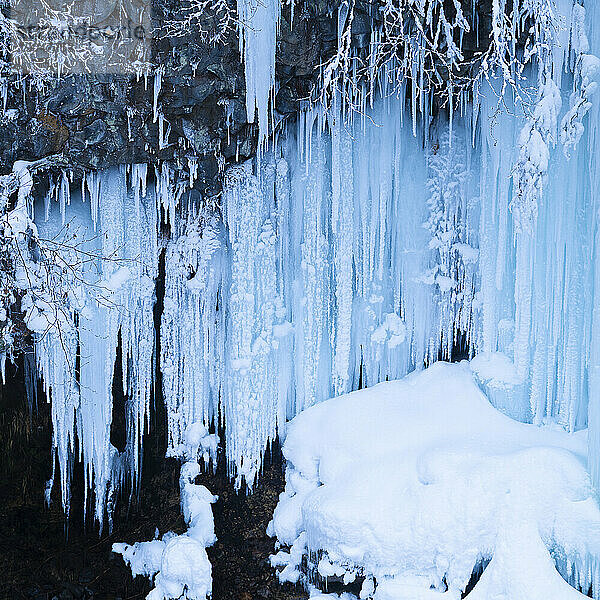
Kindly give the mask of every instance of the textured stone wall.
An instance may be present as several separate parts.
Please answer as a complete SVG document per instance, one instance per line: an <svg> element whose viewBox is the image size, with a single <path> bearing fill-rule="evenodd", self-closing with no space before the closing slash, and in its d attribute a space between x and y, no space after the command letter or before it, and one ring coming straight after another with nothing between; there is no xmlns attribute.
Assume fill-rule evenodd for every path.
<svg viewBox="0 0 600 600"><path fill-rule="evenodd" d="M181 37L163 37L153 41L154 62L165 70L158 102L171 131L168 146L159 149L158 126L153 117L153 75L147 79L118 75L73 75L47 81L46 90L36 90L9 83L7 112L0 123L0 156L5 171L18 159L35 159L57 153L64 153L75 167L94 169L122 163L152 163L195 155L199 157L199 181L210 187L218 170L216 157L220 155L228 161L252 156L256 150L257 128L247 122L244 96L245 92L244 71L239 56L237 32L232 29L224 43L204 44L192 29ZM290 21L290 6L284 7L277 56L276 121L296 113L299 100L307 98L313 86L318 67L336 47L336 19L331 0L306 0L295 5L293 27ZM160 0L170 4L156 5L155 24L159 24L169 10L178 10L178 0Z"/></svg>

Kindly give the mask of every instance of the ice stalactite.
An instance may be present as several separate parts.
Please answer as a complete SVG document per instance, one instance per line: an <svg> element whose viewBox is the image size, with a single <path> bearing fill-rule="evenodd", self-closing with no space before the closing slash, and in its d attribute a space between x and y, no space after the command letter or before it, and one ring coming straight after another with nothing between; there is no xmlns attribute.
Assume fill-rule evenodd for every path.
<svg viewBox="0 0 600 600"><path fill-rule="evenodd" d="M112 477L114 449L110 441L110 426L112 418L112 387L118 340L121 305L123 301L121 287L131 275L128 262L123 254L125 227L123 208L126 191L125 173L120 169L112 172L104 173L100 183L101 200L99 204L99 235L89 250L97 252L98 259L91 263L85 275L86 283L103 290L101 298L87 302L79 317L80 369L80 404L78 410L78 436L86 479L86 489L91 489L93 480L95 512L101 523Z"/></svg>
<svg viewBox="0 0 600 600"><path fill-rule="evenodd" d="M478 254L476 190L472 175L477 165L476 158L469 156L469 140L465 138L466 128L455 126L454 131L449 131L444 124L436 140L431 140L428 154L428 180L427 185L429 196L427 202L429 213L426 225L432 236L428 246L434 253L433 264L424 277L425 281L433 287L436 297L439 340L443 357L450 357L459 333L470 335L473 331L474 306L475 294L479 287L477 270ZM466 339L472 348L472 340ZM455 135L456 130L463 136Z"/></svg>
<svg viewBox="0 0 600 600"><path fill-rule="evenodd" d="M95 515L101 524L108 504L109 516L114 493L126 475L135 483L139 472L142 433L148 424L151 391L153 383L154 329L153 310L155 295L154 283L158 270L158 213L155 195L146 191L137 177L128 188L126 170L123 166L85 178L91 202L89 207L78 192L67 210L61 202L60 211L49 210L39 224L40 233L56 254L47 258L57 260L69 289L70 320L67 327L62 321L50 320L46 328L37 327L36 354L41 376L52 403L54 430L54 448L59 460L63 501L68 508L69 473L76 448L84 466L86 491L94 490ZM119 334L122 344L124 390L127 396L127 447L120 457L110 441L113 379Z"/></svg>
<svg viewBox="0 0 600 600"><path fill-rule="evenodd" d="M196 422L209 426L214 423L219 412L219 396L224 374L224 340L223 279L226 273L225 232L221 221L215 213L203 211L185 220L178 221L174 238L167 244L165 258L165 293L161 327L161 353L160 364L163 377L163 391L167 409L169 453L177 454L187 427Z"/></svg>
<svg viewBox="0 0 600 600"><path fill-rule="evenodd" d="M47 332L36 345L38 375L43 379L44 387L47 397L52 399L51 409L52 423L53 467L58 459L62 505L68 514L70 508L70 488L71 466L68 460L75 450L75 426L76 410L79 404L79 392L72 374L75 367L77 355L77 335L73 326L63 328L60 333L52 331ZM46 501L49 502L51 489L54 475L46 490Z"/></svg>
<svg viewBox="0 0 600 600"><path fill-rule="evenodd" d="M154 167L154 175L156 199L158 206L162 209L165 223L172 225L175 223L177 206L178 207L185 191L189 189L190 178L184 179L178 176L178 170L172 165L166 162Z"/></svg>
<svg viewBox="0 0 600 600"><path fill-rule="evenodd" d="M338 242L334 250L335 296L336 316L333 361L334 393L337 395L351 390L350 368L352 345L353 269L354 222L353 181L347 174L352 170L351 136L345 127L332 130L331 185L332 190L331 203L331 219L332 235L337 236Z"/></svg>
<svg viewBox="0 0 600 600"><path fill-rule="evenodd" d="M239 38L240 48L240 54L244 63L246 87L246 107L247 119L249 123L254 123L256 118L259 129L259 140L261 144L268 134L271 121L272 95L275 84L275 56L281 8L281 0L237 0L238 15L240 26Z"/></svg>
<svg viewBox="0 0 600 600"><path fill-rule="evenodd" d="M508 101L506 111L498 110L496 95L499 90L492 88L483 88L481 97L480 118L479 155L481 160L480 183L480 216L479 235L480 257L479 268L481 280L480 299L481 314L478 347L483 352L501 351L512 355L512 340L502 334L500 323L508 324L512 305L514 260L512 256L513 224L509 208L510 192L510 175L516 158L513 142L518 126L517 120L509 115L509 111L514 113L514 106Z"/></svg>
<svg viewBox="0 0 600 600"><path fill-rule="evenodd" d="M319 110L305 114L304 129L298 133L306 136L305 164L299 163L296 177L292 184L295 198L296 225L298 229L297 265L296 278L297 291L293 308L296 330L296 408L298 412L330 395L329 372L330 368L329 345L330 324L329 317L329 265L327 232L329 225L326 148L327 140L323 133L324 122Z"/></svg>
<svg viewBox="0 0 600 600"><path fill-rule="evenodd" d="M158 259L159 255L158 232L159 219L157 206L152 193L148 193L145 176L148 168L144 165L132 165L129 189L133 191L134 201L131 203L131 192L123 204L122 215L125 230L124 235L123 250L130 276L124 284L122 306L119 319L122 348L122 369L124 392L127 398L127 452L129 459L131 481L135 482L139 475L141 464L142 435L149 427L151 396L154 384L155 339L154 324L155 282L158 272Z"/></svg>

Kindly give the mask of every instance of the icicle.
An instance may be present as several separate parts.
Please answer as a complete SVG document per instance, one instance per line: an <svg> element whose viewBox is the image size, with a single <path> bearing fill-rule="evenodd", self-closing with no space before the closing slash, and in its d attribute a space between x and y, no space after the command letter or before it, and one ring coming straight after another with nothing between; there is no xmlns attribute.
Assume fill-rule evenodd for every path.
<svg viewBox="0 0 600 600"><path fill-rule="evenodd" d="M334 245L335 294L336 300L335 346L333 363L334 391L339 394L349 391L351 347L351 334L353 295L353 263L354 215L353 180L348 175L352 170L351 138L343 126L342 116L339 112L331 119L332 141L332 157L331 161L332 179L332 211L331 220Z"/></svg>
<svg viewBox="0 0 600 600"><path fill-rule="evenodd" d="M62 224L65 225L66 215L66 208L70 203L70 186L68 178L66 172L62 170L60 178L60 182L57 186L55 192L57 200L59 203L62 220Z"/></svg>
<svg viewBox="0 0 600 600"><path fill-rule="evenodd" d="M159 106L158 101L162 85L162 81L163 69L159 67L155 72L154 78L153 91L153 123L156 123L159 115L163 113L159 111Z"/></svg>
<svg viewBox="0 0 600 600"><path fill-rule="evenodd" d="M275 84L275 56L281 7L280 0L238 0L237 5L240 28L240 53L243 59L245 69L246 89L246 105L247 119L249 123L254 123L257 117L259 129L259 143L262 144L269 131L269 106L273 88Z"/></svg>
<svg viewBox="0 0 600 600"><path fill-rule="evenodd" d="M296 209L302 216L302 220L296 224L301 227L298 233L301 240L299 280L302 285L302 296L295 299L298 304L293 311L296 316L297 337L296 342L297 353L296 364L296 407L298 411L330 396L329 363L331 353L329 349L328 334L330 330L326 308L329 299L328 280L326 225L323 217L332 210L326 205L327 199L325 185L325 140L321 130L318 113L312 113L306 120L305 129L307 154L305 171L294 185L298 194Z"/></svg>
<svg viewBox="0 0 600 600"><path fill-rule="evenodd" d="M136 210L139 218L140 212L140 197L146 197L147 189L147 176L148 168L147 164L133 164L131 172L131 187L134 192L134 197Z"/></svg>
<svg viewBox="0 0 600 600"><path fill-rule="evenodd" d="M64 237L66 246L61 250L74 256L60 256L72 267L66 272L73 275L68 296L70 301L59 321L36 337L36 353L38 366L46 392L52 398L54 447L59 463L63 504L69 509L69 480L72 467L75 435L79 442L80 457L83 462L86 493L94 487L95 515L101 526L107 509L110 522L114 495L121 483L127 464L132 482L136 481L140 466L141 437L149 415L150 392L153 379L154 319L154 280L158 271L157 211L154 194L143 202L128 193L124 169L113 169L99 173L87 173L82 183L90 194L90 206L83 203L83 195L68 207L66 199L59 206L60 222L66 219L62 207L69 212L66 226L59 225L55 216L39 226L42 233L59 244ZM122 455L110 444L113 374L120 329L122 334L124 387L128 398L127 447ZM134 169L138 182L145 178L141 169ZM79 373L75 369L78 347L80 358ZM100 232L98 236L89 235L96 226Z"/></svg>
<svg viewBox="0 0 600 600"><path fill-rule="evenodd" d="M196 158L192 158L188 158L189 181L189 185L190 189L193 188L194 184L198 177L198 162Z"/></svg>

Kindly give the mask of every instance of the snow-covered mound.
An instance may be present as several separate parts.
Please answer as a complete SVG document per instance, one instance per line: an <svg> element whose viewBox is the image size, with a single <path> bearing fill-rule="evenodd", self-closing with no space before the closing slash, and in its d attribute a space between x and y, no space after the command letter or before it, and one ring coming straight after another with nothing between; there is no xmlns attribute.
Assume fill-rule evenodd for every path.
<svg viewBox="0 0 600 600"><path fill-rule="evenodd" d="M218 500L205 486L194 483L200 473L199 458L207 464L211 458L215 465L218 440L216 434L210 434L201 423L197 422L187 427L183 436L183 443L171 452L170 456L178 456L184 460L180 473L180 485L182 512L189 529L184 534L178 535L171 531L167 532L159 540L157 528L155 539L151 541L113 544L113 552L120 554L131 569L133 576L142 575L153 580L154 586L145 600L205 600L212 596L212 567L205 549L215 543L214 520L211 505Z"/></svg>
<svg viewBox="0 0 600 600"><path fill-rule="evenodd" d="M279 578L298 581L302 557L324 577L336 575L348 583L358 575L365 576L361 596L380 600L459 599L475 569L488 564L480 580L467 597L472 600L573 600L585 597L562 578L555 565L572 584L587 590L592 583L595 597L599 597L600 513L585 466L586 431L570 434L558 429L518 423L493 408L476 384L469 363L456 364L437 363L422 372L323 402L304 411L291 422L283 450L288 463L285 488L268 529L290 552L282 550L271 559L274 566L283 567Z"/></svg>

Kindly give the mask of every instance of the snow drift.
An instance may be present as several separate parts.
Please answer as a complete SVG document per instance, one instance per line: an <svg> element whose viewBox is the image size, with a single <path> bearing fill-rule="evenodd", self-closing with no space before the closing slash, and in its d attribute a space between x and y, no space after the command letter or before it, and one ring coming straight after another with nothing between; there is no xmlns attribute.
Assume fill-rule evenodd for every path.
<svg viewBox="0 0 600 600"><path fill-rule="evenodd" d="M336 575L347 583L364 576L362 597L370 597L374 587L376 599L460 598L475 569L488 565L468 599L481 600L564 600L584 597L565 580L587 592L591 584L597 598L600 581L597 558L600 552L600 509L594 497L586 467L586 431L569 434L554 426L539 427L515 422L492 407L477 385L468 362L457 364L437 363L422 372L323 402L304 411L291 422L283 451L288 463L285 488L268 529L290 551L280 550L271 561L281 568L280 579L296 581L307 576L300 573L301 558L306 557L309 569L324 577Z"/></svg>

